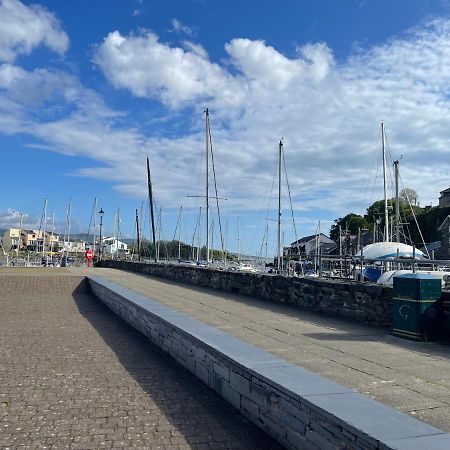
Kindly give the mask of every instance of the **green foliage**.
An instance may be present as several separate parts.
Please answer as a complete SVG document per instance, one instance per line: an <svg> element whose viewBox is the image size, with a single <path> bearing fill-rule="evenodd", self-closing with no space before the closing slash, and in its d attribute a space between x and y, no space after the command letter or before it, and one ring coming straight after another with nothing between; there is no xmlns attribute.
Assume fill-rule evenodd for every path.
<svg viewBox="0 0 450 450"><path fill-rule="evenodd" d="M157 242L157 247L159 243L159 259L177 259L179 250L179 240L174 240L172 241L161 241ZM183 260L191 260L197 258L197 248L181 242L180 253L180 258ZM156 253L155 246L150 242L141 243L141 249L140 253L142 257L152 259L154 258ZM212 254L211 257L215 260L222 260L222 254L221 250L212 250ZM200 250L199 260L206 260L206 248L204 245ZM135 254L138 252L135 244L130 246L130 253ZM234 254L227 253L227 259L232 260L236 258Z"/></svg>
<svg viewBox="0 0 450 450"><path fill-rule="evenodd" d="M380 227L384 228L384 200L378 200L371 205L367 208L367 212L365 216L368 222L373 225L378 219ZM402 222L406 222L412 224L414 221L414 216L410 206L406 201L400 198L399 204L400 216ZM396 200L397 199L393 198L388 200L388 210L391 217L395 214L396 204ZM416 216L425 212L427 210L413 205L412 207Z"/></svg>
<svg viewBox="0 0 450 450"><path fill-rule="evenodd" d="M412 241L418 246L422 245L422 240L417 226L414 219L415 214L425 242L431 242L440 240L440 232L437 230L444 220L450 213L450 207L442 208L438 207L430 208L422 208L413 203L418 201L417 193L411 189L404 189L399 205L401 221L408 230ZM378 222L378 230L384 230L384 200L377 200L367 208L366 214L362 216L351 213L341 218L335 220L330 230L330 236L332 240L337 240L339 236L339 224L344 231L347 227L351 234L356 235L358 231L358 227L372 229L374 223ZM395 213L396 199L388 199L389 214L391 218ZM413 213L406 199L406 192L412 205Z"/></svg>
<svg viewBox="0 0 450 450"><path fill-rule="evenodd" d="M330 232L330 238L335 241L339 239L339 227L350 232L350 234L356 235L359 228L364 229L369 227L369 223L366 217L361 216L353 213L350 213L342 218L336 219L331 227Z"/></svg>
<svg viewBox="0 0 450 450"><path fill-rule="evenodd" d="M439 207L436 207L425 210L417 216L418 223L424 237L425 242L431 242L440 240L441 237L438 228L450 213L450 207L441 208ZM410 228L413 241L420 245L421 241L420 235L415 222Z"/></svg>

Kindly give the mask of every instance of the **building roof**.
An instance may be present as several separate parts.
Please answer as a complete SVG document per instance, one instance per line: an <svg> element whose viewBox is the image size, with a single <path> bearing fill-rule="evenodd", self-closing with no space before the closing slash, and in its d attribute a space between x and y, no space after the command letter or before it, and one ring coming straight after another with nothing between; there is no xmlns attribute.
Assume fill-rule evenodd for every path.
<svg viewBox="0 0 450 450"><path fill-rule="evenodd" d="M102 241L110 241L114 243L117 242L121 244L127 244L116 237L112 236L109 237L102 237Z"/></svg>
<svg viewBox="0 0 450 450"><path fill-rule="evenodd" d="M443 195L441 194L450 194L450 187L440 192L441 196Z"/></svg>
<svg viewBox="0 0 450 450"><path fill-rule="evenodd" d="M428 243L423 247L422 247L418 249L427 254L426 250L426 248L431 255L432 250L433 251L435 251L441 248L442 244L441 241L436 241L434 242Z"/></svg>
<svg viewBox="0 0 450 450"><path fill-rule="evenodd" d="M446 228L450 226L450 215L447 215L447 216L439 227L438 230L438 231L442 231Z"/></svg>
<svg viewBox="0 0 450 450"><path fill-rule="evenodd" d="M338 245L336 243L332 242L328 242L324 243L321 243L320 246L320 253L324 255L328 255L332 253L333 251L337 249ZM313 249L311 253L314 254L315 254L315 249Z"/></svg>
<svg viewBox="0 0 450 450"><path fill-rule="evenodd" d="M313 235L311 235L303 237L296 241L295 241L289 245L294 246L295 246L298 244L300 244L308 242L312 240L316 239L316 234ZM323 233L320 233L320 236L330 240L332 242L330 238Z"/></svg>

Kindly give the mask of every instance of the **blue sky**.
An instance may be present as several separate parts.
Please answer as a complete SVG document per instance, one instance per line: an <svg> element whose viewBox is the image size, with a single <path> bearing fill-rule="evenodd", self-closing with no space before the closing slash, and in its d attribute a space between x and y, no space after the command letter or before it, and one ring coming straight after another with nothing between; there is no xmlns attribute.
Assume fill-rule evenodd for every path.
<svg viewBox="0 0 450 450"><path fill-rule="evenodd" d="M94 196L106 212L105 221L110 232L115 212L120 206L122 234L134 236L134 211L146 197L145 155L151 158L157 204L163 208L163 237L172 239L180 205L185 211L182 239L190 242L200 201L186 196L203 194L203 109L210 107L220 197L229 199L222 204L224 224L228 219L228 247L237 250L237 217L240 217L243 252L258 253L267 222L272 243L275 238L275 198L276 190L271 188L279 137L283 137L298 234L314 234L319 220L327 232L332 221L350 211L358 213L381 196L379 137L380 120L385 120L391 158L403 156L401 169L404 185L417 189L422 204L437 203L438 192L449 185L450 2L444 1L248 1L91 1L63 2L56 0L37 3L0 0L0 146L2 158L0 226L17 226L20 211L30 227L40 218L44 197L48 197L49 208L62 224L69 196L73 203L73 230L87 230ZM284 188L284 230L286 243L295 238Z"/></svg>

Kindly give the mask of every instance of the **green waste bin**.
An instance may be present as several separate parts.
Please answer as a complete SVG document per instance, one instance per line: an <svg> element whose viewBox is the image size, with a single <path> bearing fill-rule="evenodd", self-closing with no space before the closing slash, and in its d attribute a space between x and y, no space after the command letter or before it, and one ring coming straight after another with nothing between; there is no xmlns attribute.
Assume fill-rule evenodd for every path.
<svg viewBox="0 0 450 450"><path fill-rule="evenodd" d="M446 340L450 340L450 292L447 290L442 292L441 302L442 316L443 314L442 320L443 336Z"/></svg>
<svg viewBox="0 0 450 450"><path fill-rule="evenodd" d="M439 315L439 301L442 291L441 280L430 275L426 274L416 274L412 273L398 276L393 279L394 294L393 303L393 334L403 338L420 341L434 339L438 337L440 332Z"/></svg>

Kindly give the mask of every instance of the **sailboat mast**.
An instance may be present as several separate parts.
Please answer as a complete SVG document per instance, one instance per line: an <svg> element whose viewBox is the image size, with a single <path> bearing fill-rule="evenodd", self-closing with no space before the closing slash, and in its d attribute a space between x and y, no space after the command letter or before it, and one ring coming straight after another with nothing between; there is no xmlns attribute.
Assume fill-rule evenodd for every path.
<svg viewBox="0 0 450 450"><path fill-rule="evenodd" d="M206 262L209 263L210 244L209 243L209 112L208 107L205 111L205 125L206 159L206 222L205 226L206 234Z"/></svg>
<svg viewBox="0 0 450 450"><path fill-rule="evenodd" d="M68 216L68 230L67 239L68 243L70 242L71 226L71 214L72 204L71 206L72 201L70 197L69 201Z"/></svg>
<svg viewBox="0 0 450 450"><path fill-rule="evenodd" d="M138 261L142 260L141 259L140 251L141 247L140 238L140 234L139 221L138 210L136 207L136 223L137 241L137 245Z"/></svg>
<svg viewBox="0 0 450 450"><path fill-rule="evenodd" d="M119 249L119 235L120 217L120 207L119 209L118 207L116 221L117 219L116 229L117 229L115 242L116 250L116 260L118 259Z"/></svg>
<svg viewBox="0 0 450 450"><path fill-rule="evenodd" d="M238 250L238 263L240 260L240 251L241 253L240 244L240 217L238 217L237 220L237 232Z"/></svg>
<svg viewBox="0 0 450 450"><path fill-rule="evenodd" d="M213 218L211 225L211 230L210 228L211 236L211 261L214 262L214 220Z"/></svg>
<svg viewBox="0 0 450 450"><path fill-rule="evenodd" d="M397 159L395 162L394 160L395 182L396 206L396 242L400 243L400 215L399 194L399 162Z"/></svg>
<svg viewBox="0 0 450 450"><path fill-rule="evenodd" d="M387 168L386 157L385 138L384 123L382 120L381 125L382 151L383 159L383 175L384 197L384 201L385 229L385 233L384 238L385 242L390 242L389 233L389 221L388 210L387 187Z"/></svg>
<svg viewBox="0 0 450 450"><path fill-rule="evenodd" d="M317 249L316 253L319 272L319 276L321 277L322 276L321 263L321 222L319 219L318 224L318 232Z"/></svg>
<svg viewBox="0 0 450 450"><path fill-rule="evenodd" d="M147 169L148 187L149 201L150 211L151 221L152 233L153 245L155 253L154 259L156 263L157 261L156 248L156 236L155 232L154 213L153 200L152 187L150 170L149 157L147 157Z"/></svg>
<svg viewBox="0 0 450 450"><path fill-rule="evenodd" d="M199 219L198 236L197 255L197 261L200 261L201 255L201 225L202 227L201 220L201 207L199 207Z"/></svg>
<svg viewBox="0 0 450 450"><path fill-rule="evenodd" d="M96 219L97 203L97 199L95 196L94 200L93 211L92 213L93 217L93 255L95 255L96 249L95 245L96 237Z"/></svg>
<svg viewBox="0 0 450 450"><path fill-rule="evenodd" d="M45 237L46 231L47 213L47 198L45 198L44 203L44 210L43 229L42 236L43 242L42 240L43 246L43 252L45 256Z"/></svg>
<svg viewBox="0 0 450 450"><path fill-rule="evenodd" d="M181 235L182 217L182 206L180 207L179 220L179 228L178 245L178 260L182 259L181 258Z"/></svg>
<svg viewBox="0 0 450 450"><path fill-rule="evenodd" d="M158 235L157 248L156 246L157 252L157 256L156 258L158 262L160 258L160 251L161 239L162 219L162 209L160 206L159 210L158 219L158 226L157 224L158 231Z"/></svg>
<svg viewBox="0 0 450 450"><path fill-rule="evenodd" d="M19 232L17 248L17 259L18 257L21 244L21 239L23 223L23 213L20 213L20 217Z"/></svg>
<svg viewBox="0 0 450 450"><path fill-rule="evenodd" d="M268 224L266 224L265 239L265 264L267 263L268 251Z"/></svg>
<svg viewBox="0 0 450 450"><path fill-rule="evenodd" d="M55 231L55 211L53 211L52 214L52 230L51 237L50 248L50 252L53 252L54 235Z"/></svg>
<svg viewBox="0 0 450 450"><path fill-rule="evenodd" d="M228 218L226 219L225 230L225 239L223 256L224 258L224 262L225 268L227 265L227 252L228 234Z"/></svg>
<svg viewBox="0 0 450 450"><path fill-rule="evenodd" d="M71 210L71 198L69 198L69 199L66 216L66 222L65 233L64 242L68 242L65 244L66 252L66 256L70 255L69 254L70 233ZM101 244L99 244L99 248L101 248Z"/></svg>
<svg viewBox="0 0 450 450"><path fill-rule="evenodd" d="M278 169L278 225L277 248L277 266L278 274L282 273L281 272L281 178L282 156L283 142L281 138L279 142Z"/></svg>

